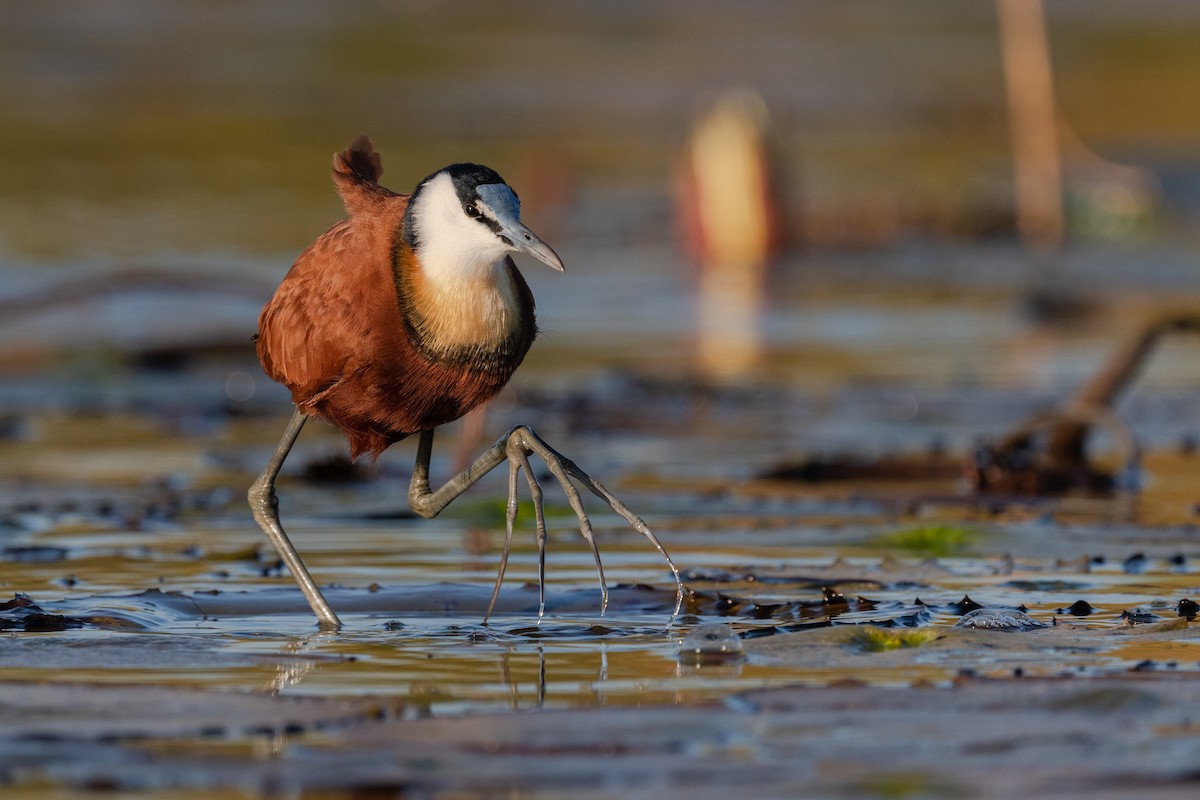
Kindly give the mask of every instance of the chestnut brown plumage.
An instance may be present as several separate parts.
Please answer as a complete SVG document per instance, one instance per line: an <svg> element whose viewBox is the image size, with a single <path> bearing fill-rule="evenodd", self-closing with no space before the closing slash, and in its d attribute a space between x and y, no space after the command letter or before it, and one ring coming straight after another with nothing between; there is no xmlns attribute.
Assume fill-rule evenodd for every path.
<svg viewBox="0 0 1200 800"><path fill-rule="evenodd" d="M516 513L519 471L524 470L534 503L544 610L544 551L546 535L541 491L527 457L536 453L563 487L596 560L604 604L608 601L602 566L590 523L572 478L603 499L666 557L677 584L676 614L682 601L682 583L668 555L649 528L604 487L550 447L526 426L515 427L472 464L436 491L430 490L428 472L434 429L491 400L509 381L537 334L533 295L508 253L522 251L561 271L563 265L555 252L520 222L518 198L496 172L475 164L454 164L430 175L408 196L381 187L382 162L370 139L362 135L334 157L333 178L348 214L301 254L259 317L257 349L266 375L290 388L296 411L271 461L250 489L249 500L256 519L276 547L324 627L337 629L341 625L280 525L274 481L307 417L319 417L343 430L353 457L377 457L389 445L420 432L408 502L419 515L432 517L495 466L509 462L509 498L504 549L488 612L490 616L504 575Z"/></svg>
<svg viewBox="0 0 1200 800"><path fill-rule="evenodd" d="M377 456L388 446L416 432L453 421L499 393L523 359L536 334L533 296L510 258L505 257L500 279L510 282L519 310L508 323L512 330L479 330L476 341L465 353L440 352L424 318L440 310L430 296L429 282L413 250L398 239L410 199L378 185L382 161L364 136L334 158L333 177L349 214L302 253L259 318L258 354L268 376L290 388L296 407L306 415L320 417L338 426L348 436L352 456Z"/></svg>

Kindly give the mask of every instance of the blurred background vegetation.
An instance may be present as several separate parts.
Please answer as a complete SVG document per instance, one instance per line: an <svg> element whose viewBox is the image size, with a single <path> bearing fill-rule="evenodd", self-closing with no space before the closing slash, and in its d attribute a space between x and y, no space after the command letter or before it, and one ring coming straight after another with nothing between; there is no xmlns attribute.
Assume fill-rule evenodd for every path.
<svg viewBox="0 0 1200 800"><path fill-rule="evenodd" d="M278 0L176 2L47 0L0 3L0 302L0 364L44 367L46 349L236 343L243 351L257 311L296 254L343 213L328 176L330 156L361 131L373 136L384 157L384 184L402 192L443 164L468 159L495 166L520 192L529 224L562 251L570 274L561 282L529 269L549 333L532 357L561 362L564 352L664 354L660 364L686 361L679 348L692 324L693 264L678 235L677 189L690 130L726 91L748 89L762 98L785 246L764 326L787 375L815 374L844 367L868 375L895 367L901 341L960 340L966 330L1012 331L1013 321L941 320L936 335L922 325L921 313L872 328L877 312L818 315L810 304L836 305L816 284L825 269L825 292L864 297L876 277L910 288L942 291L945 283L1036 282L1015 234L1012 147L996 4L979 0L756 2L348 2L305 5ZM1053 0L1045 11L1063 165L1067 247L1057 283L1119 295L1128 284L1153 284L1176 300L1200 293L1196 254L1200 235L1200 6L1187 0ZM211 281L227 292L200 297L185 289L86 305L88 285L71 297L60 286L89 277L101 281L134 270L143 287L146 271ZM882 333L885 358L865 361L844 347L826 348L837 364L814 364L812 338L844 339L850 330ZM958 371L978 354L931 358ZM987 294L955 299L958 308L996 300ZM37 313L16 312L38 291Z"/></svg>
<svg viewBox="0 0 1200 800"><path fill-rule="evenodd" d="M670 181L688 128L700 111L728 87L751 87L766 99L793 213L805 212L809 238L820 244L884 244L911 235L970 236L1005 230L1011 204L1010 147L994 4L951 0L780 3L408 2L289 3L282 0L167 2L48 0L0 5L0 259L47 264L187 254L292 254L340 213L326 173L329 155L360 131L374 136L385 157L386 181L402 191L442 164L467 158L495 165L522 193L530 212L578 222L571 208L617 192L616 221L594 223L630 236L660 234L669 221ZM1193 225L1200 210L1200 54L1200 8L1186 0L1154 0L1144 3L1056 0L1048 5L1049 37L1069 167L1086 171L1091 155L1152 171L1166 195L1155 225Z"/></svg>

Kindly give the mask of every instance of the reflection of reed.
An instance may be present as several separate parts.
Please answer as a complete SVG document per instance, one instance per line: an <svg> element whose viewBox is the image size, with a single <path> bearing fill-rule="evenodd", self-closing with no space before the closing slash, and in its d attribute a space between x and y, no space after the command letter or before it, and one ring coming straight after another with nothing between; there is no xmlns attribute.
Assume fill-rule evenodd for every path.
<svg viewBox="0 0 1200 800"><path fill-rule="evenodd" d="M759 327L766 269L778 241L778 228L767 148L768 115L762 99L751 92L735 92L724 95L694 129L681 175L679 208L685 244L699 266L697 294L697 365L703 376L717 380L735 380L755 368L761 354L761 333Z"/></svg>

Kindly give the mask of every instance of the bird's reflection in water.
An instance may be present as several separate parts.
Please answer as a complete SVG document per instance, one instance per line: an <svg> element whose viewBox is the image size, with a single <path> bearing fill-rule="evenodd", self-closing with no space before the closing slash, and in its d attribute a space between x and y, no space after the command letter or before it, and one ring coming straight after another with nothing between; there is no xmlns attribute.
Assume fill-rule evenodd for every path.
<svg viewBox="0 0 1200 800"><path fill-rule="evenodd" d="M511 666L511 661L514 654L512 650L506 650L499 655L498 662L501 679L507 687L510 710L518 710L521 705L520 700L519 679L514 678ZM536 700L535 707L540 708L544 707L546 694L546 662L544 646L539 642L536 646L538 661L536 684Z"/></svg>
<svg viewBox="0 0 1200 800"><path fill-rule="evenodd" d="M355 686L381 698L394 698L403 708L400 715L409 719L456 716L467 711L535 709L569 706L597 706L624 701L631 691L670 702L678 677L708 679L716 676L712 670L694 674L673 664L672 653L679 640L654 628L622 625L611 628L558 618L538 625L521 624L506 630L456 619L439 622L418 615L405 625L394 620L381 626L355 624L349 632L318 631L281 640L267 653L257 650L271 665L256 689L272 694L311 695L329 685Z"/></svg>
<svg viewBox="0 0 1200 800"><path fill-rule="evenodd" d="M283 647L281 653L284 657L276 664L275 673L264 688L268 693L277 694L300 683L320 663L319 659L302 656L320 651L320 645L336 638L336 633L329 631L318 631L311 634L289 640Z"/></svg>
<svg viewBox="0 0 1200 800"><path fill-rule="evenodd" d="M676 659L675 672L678 688L675 694L675 703L684 703L686 698L683 693L685 679L699 679L707 682L736 680L741 677L745 660L745 655L741 640L734 628L726 623L714 622L699 625L680 641Z"/></svg>

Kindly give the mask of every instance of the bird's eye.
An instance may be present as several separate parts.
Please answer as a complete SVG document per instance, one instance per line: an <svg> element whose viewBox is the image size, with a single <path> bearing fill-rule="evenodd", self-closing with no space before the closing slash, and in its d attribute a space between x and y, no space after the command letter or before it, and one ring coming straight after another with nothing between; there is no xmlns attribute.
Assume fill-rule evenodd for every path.
<svg viewBox="0 0 1200 800"><path fill-rule="evenodd" d="M474 218L480 216L480 212L475 204L471 203L466 205L464 209L466 214L470 217Z"/></svg>

